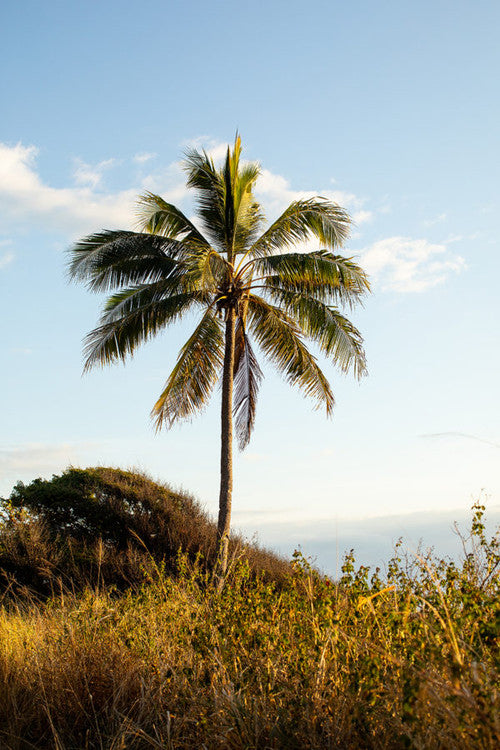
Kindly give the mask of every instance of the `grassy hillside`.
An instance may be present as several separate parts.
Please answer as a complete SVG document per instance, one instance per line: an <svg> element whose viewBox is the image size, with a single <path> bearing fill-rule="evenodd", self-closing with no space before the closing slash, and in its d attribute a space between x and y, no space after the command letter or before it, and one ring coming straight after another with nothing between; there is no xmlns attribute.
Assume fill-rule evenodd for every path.
<svg viewBox="0 0 500 750"><path fill-rule="evenodd" d="M45 597L64 587L73 591L90 586L112 586L123 591L144 581L144 568L151 558L171 572L175 571L178 550L182 549L191 561L197 559L201 567L211 569L215 555L216 526L197 501L187 493L175 491L167 485L153 481L144 474L103 467L70 469L50 480L36 479L28 485L18 482L8 499L0 500L0 571L0 589L23 595L30 593ZM276 580L282 579L290 569L288 563L277 555L253 544L248 545L237 534L231 539L230 552L231 557L244 555L253 571Z"/></svg>
<svg viewBox="0 0 500 750"><path fill-rule="evenodd" d="M462 566L430 558L407 562L396 557L389 563L387 578L356 565L351 555L344 560L341 578L335 582L322 576L298 555L290 566L269 555L279 575L266 570L258 550L253 551L262 569L254 567L251 554L235 548L230 576L221 592L211 580L210 565L192 549L162 560L152 555L141 558L141 579L120 591L96 578L91 588L64 589L47 600L26 596L5 596L0 615L0 747L18 750L38 748L111 750L153 748L253 748L335 748L498 748L500 740L499 691L500 584L498 539L485 538L481 507L476 508ZM28 523L11 506L11 526ZM52 532L46 527L43 532L46 544ZM111 548L110 539L100 546Z"/></svg>

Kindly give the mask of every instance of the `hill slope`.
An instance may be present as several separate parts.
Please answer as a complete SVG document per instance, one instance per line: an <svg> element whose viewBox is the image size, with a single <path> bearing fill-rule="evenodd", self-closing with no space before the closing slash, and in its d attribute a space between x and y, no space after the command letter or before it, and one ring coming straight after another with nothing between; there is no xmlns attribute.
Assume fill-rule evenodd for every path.
<svg viewBox="0 0 500 750"><path fill-rule="evenodd" d="M1 512L4 522L0 529L0 585L19 591L23 587L39 594L48 594L61 584L74 590L89 585L113 585L121 589L140 583L144 578L144 567L151 558L173 574L180 549L192 560L200 558L202 565L210 568L214 563L216 526L196 500L187 493L173 491L168 485L153 481L144 474L106 467L84 469L71 468L50 480L36 479L28 485L18 482L8 500L1 500ZM234 536L231 542L231 556L246 556L254 572L261 572L274 579L283 578L289 570L288 564L278 556L255 545L245 544L241 538Z"/></svg>
<svg viewBox="0 0 500 750"><path fill-rule="evenodd" d="M402 748L496 750L500 743L499 679L500 593L500 538L486 538L482 506L476 506L462 564L436 559L415 559L409 566L396 555L388 564L387 578L356 564L351 554L345 558L340 579L333 583L297 555L291 565L252 546L242 549L233 539L234 562L222 590L210 574L215 528L193 499L131 472L99 468L67 471L62 476L18 486L3 506L5 519L0 536L0 559L13 567L6 574L13 584L0 607L0 748L8 750L191 750L195 748L238 750L398 750ZM19 581L24 576L34 592L55 593L51 598L30 597ZM15 585L22 596L11 596Z"/></svg>

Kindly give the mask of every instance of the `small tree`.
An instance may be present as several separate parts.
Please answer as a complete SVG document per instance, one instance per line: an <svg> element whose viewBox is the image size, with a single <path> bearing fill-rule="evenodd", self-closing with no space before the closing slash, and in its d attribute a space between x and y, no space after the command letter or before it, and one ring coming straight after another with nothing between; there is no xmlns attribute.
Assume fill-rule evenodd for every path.
<svg viewBox="0 0 500 750"><path fill-rule="evenodd" d="M218 523L219 566L222 577L226 571L233 481L232 472L233 419L240 450L247 446L254 424L257 394L262 374L250 340L250 334L266 356L290 384L297 386L330 416L335 401L329 382L304 342L307 337L344 372L352 371L358 378L367 372L361 334L338 308L355 305L370 288L364 271L350 259L333 253L347 239L351 220L345 209L320 197L295 201L261 234L264 216L252 193L260 170L256 163L240 163L241 141L237 135L233 149L228 148L224 165L218 169L206 151L188 150L184 163L188 186L196 191L199 226L190 221L179 209L149 192L139 198L141 232L105 230L82 239L71 249L70 278L85 282L92 292L117 290L107 300L99 326L86 337L85 369L126 359L143 342L193 309L201 310L201 320L182 349L151 414L158 429L193 415L206 404L218 379L222 376L220 495ZM318 240L321 248L310 253L288 251L312 237Z"/></svg>

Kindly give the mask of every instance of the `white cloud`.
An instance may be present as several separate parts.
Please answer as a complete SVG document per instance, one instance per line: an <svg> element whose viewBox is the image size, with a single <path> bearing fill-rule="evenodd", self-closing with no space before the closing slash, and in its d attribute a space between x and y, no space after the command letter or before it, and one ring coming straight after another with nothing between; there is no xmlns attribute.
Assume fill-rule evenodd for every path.
<svg viewBox="0 0 500 750"><path fill-rule="evenodd" d="M15 257L13 253L11 252L7 252L0 256L0 269L4 268L10 264L14 259Z"/></svg>
<svg viewBox="0 0 500 750"><path fill-rule="evenodd" d="M291 188L288 180L282 176L273 173L264 168L256 184L256 195L263 204L271 219L275 218L293 201L312 198L319 195L347 209L351 213L356 224L368 221L372 216L372 212L362 209L363 201L354 194L339 190L299 191Z"/></svg>
<svg viewBox="0 0 500 750"><path fill-rule="evenodd" d="M173 203L182 205L188 195L179 160L141 177L141 184L125 190L114 192L104 190L101 185L103 173L118 163L111 158L92 165L78 158L73 174L73 184L63 187L53 187L44 180L37 168L37 147L20 144L13 146L0 143L0 220L15 231L29 226L41 230L46 229L66 234L70 240L102 228L135 228L135 200L142 189L160 193ZM293 190L285 178L264 169L256 187L256 193L270 219L274 218L292 201L317 195L318 191L303 191ZM372 214L361 206L363 201L353 194L337 190L319 191L324 197L348 208L357 224L370 220ZM228 145L203 137L188 143L198 148L204 147L216 162L223 158ZM147 163L155 154L143 153L132 158L138 163ZM12 260L11 255L3 255L3 266Z"/></svg>
<svg viewBox="0 0 500 750"><path fill-rule="evenodd" d="M443 222L446 221L447 217L446 213L442 213L430 219L423 222L424 226L426 227L430 227Z"/></svg>
<svg viewBox="0 0 500 750"><path fill-rule="evenodd" d="M0 494L9 493L13 484L19 480L29 481L38 476L50 477L51 474L62 470L71 463L76 461L78 457L79 447L68 444L49 444L31 443L7 448L0 448Z"/></svg>
<svg viewBox="0 0 500 750"><path fill-rule="evenodd" d="M434 244L425 239L414 239L403 237L391 237L376 242L371 246L360 251L362 267L379 283L382 290L390 290L400 292L420 292L444 282L450 274L459 272L465 268L465 262L462 257L449 252L445 243L439 244Z"/></svg>
<svg viewBox="0 0 500 750"><path fill-rule="evenodd" d="M82 185L87 185L93 189L101 184L103 172L107 169L116 164L116 159L109 159L102 161L95 165L91 165L78 158L75 161L76 165L74 173L74 177L77 184Z"/></svg>
<svg viewBox="0 0 500 750"><path fill-rule="evenodd" d="M136 195L136 190L128 190L115 193L97 193L93 187L85 186L54 188L44 182L36 170L37 149L33 146L25 146L18 144L13 147L0 143L0 216L4 223L10 223L15 227L36 221L43 227L69 234L72 238L101 227L130 227L134 218L133 208Z"/></svg>
<svg viewBox="0 0 500 750"><path fill-rule="evenodd" d="M82 459L88 455L89 451L102 448L102 444L95 442L83 442L79 443L61 443L57 444L39 443L30 443L0 448L0 494L5 496L10 493L12 486L18 481L31 481L36 477L50 478L51 474L63 472L69 465L79 465Z"/></svg>
<svg viewBox="0 0 500 750"><path fill-rule="evenodd" d="M133 161L137 163L142 164L153 159L157 156L157 154L153 152L142 152L144 153L140 153L136 154L133 158Z"/></svg>
<svg viewBox="0 0 500 750"><path fill-rule="evenodd" d="M293 201L312 198L319 195L345 208L350 212L355 224L359 224L369 221L373 216L372 212L363 208L364 201L355 194L340 190L334 190L330 189L305 191L292 189L288 180L282 176L263 168L257 182L255 192L258 199L262 204L269 219L273 220ZM186 141L183 145L189 148L204 149L216 163L221 161L226 155L228 144L219 142L206 136L200 137ZM335 180L331 178L330 182L335 184Z"/></svg>
<svg viewBox="0 0 500 750"><path fill-rule="evenodd" d="M361 210L359 211L355 211L352 215L353 220L356 226L357 225L370 221L373 217L373 212L366 210Z"/></svg>
<svg viewBox="0 0 500 750"><path fill-rule="evenodd" d="M140 187L136 190L136 195L146 191L160 194L170 202L179 206L185 201L188 196L188 190L185 184L185 179L179 162L174 162L165 168L159 169L154 172L151 172L142 177Z"/></svg>
<svg viewBox="0 0 500 750"><path fill-rule="evenodd" d="M191 149L204 150L213 160L216 163L221 160L226 156L228 145L227 143L217 141L217 140L207 136L200 136L195 138L184 141L181 145L187 150Z"/></svg>

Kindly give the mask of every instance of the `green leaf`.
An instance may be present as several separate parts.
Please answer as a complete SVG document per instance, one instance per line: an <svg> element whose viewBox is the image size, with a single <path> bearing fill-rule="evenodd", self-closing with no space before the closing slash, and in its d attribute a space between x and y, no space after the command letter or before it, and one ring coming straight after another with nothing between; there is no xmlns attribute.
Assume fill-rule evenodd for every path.
<svg viewBox="0 0 500 750"><path fill-rule="evenodd" d="M362 336L352 323L335 308L327 305L319 300L304 294L276 289L269 289L272 299L290 315L294 318L301 329L309 337L317 343L324 354L332 359L334 363L341 371L345 373L352 369L355 376L359 378L367 373L365 355Z"/></svg>
<svg viewBox="0 0 500 750"><path fill-rule="evenodd" d="M127 285L151 282L167 277L176 272L188 248L182 243L152 235L125 231L105 230L85 237L71 248L71 257L68 267L68 273L71 280L86 281L90 291L105 291Z"/></svg>
<svg viewBox="0 0 500 750"><path fill-rule="evenodd" d="M165 424L169 427L180 419L188 418L205 406L219 377L223 360L223 334L221 322L210 308L205 313L199 324L180 352L177 362L166 383L165 387L153 408L151 414L158 430Z"/></svg>
<svg viewBox="0 0 500 750"><path fill-rule="evenodd" d="M257 394L263 375L246 333L242 319L238 317L236 325L235 340L234 389L233 414L235 423L235 431L241 451L248 445L255 421Z"/></svg>
<svg viewBox="0 0 500 750"><path fill-rule="evenodd" d="M159 235L173 239L179 239L189 242L195 241L202 245L210 245L191 221L175 206L167 202L160 196L148 191L139 197L137 214L141 230L155 235Z"/></svg>
<svg viewBox="0 0 500 750"><path fill-rule="evenodd" d="M265 284L270 288L280 288L286 291L310 294L325 302L334 302L347 304L352 307L370 288L368 279L364 271L352 259L339 256L323 250L307 253L290 253L259 258L253 264L254 273L259 277L263 275Z"/></svg>
<svg viewBox="0 0 500 750"><path fill-rule="evenodd" d="M205 151L201 153L194 149L186 151L186 157L184 161L184 167L188 175L187 186L196 190L196 196L197 212L203 222L204 230L211 241L219 251L227 251L227 236L225 220L225 196L224 179L216 168L212 160Z"/></svg>
<svg viewBox="0 0 500 750"><path fill-rule="evenodd" d="M175 321L195 304L203 304L204 298L200 292L185 292L163 296L153 287L148 286L123 290L108 300L100 325L88 334L84 342L85 372L97 364L101 366L125 359L134 353L137 346L154 336L167 325Z"/></svg>
<svg viewBox="0 0 500 750"><path fill-rule="evenodd" d="M270 361L283 375L289 384L298 386L308 396L315 400L318 407L322 405L326 408L327 415L331 415L334 404L334 397L327 379L318 365L316 360L304 344L302 334L295 321L279 308L270 304L263 299L253 294L249 296L248 305L249 326L257 342Z"/></svg>
<svg viewBox="0 0 500 750"><path fill-rule="evenodd" d="M330 250L343 245L349 236L351 220L349 214L341 207L331 202L321 198L313 198L306 200L294 201L252 246L250 254L254 257L267 256L307 240L312 237L316 238L325 248Z"/></svg>

